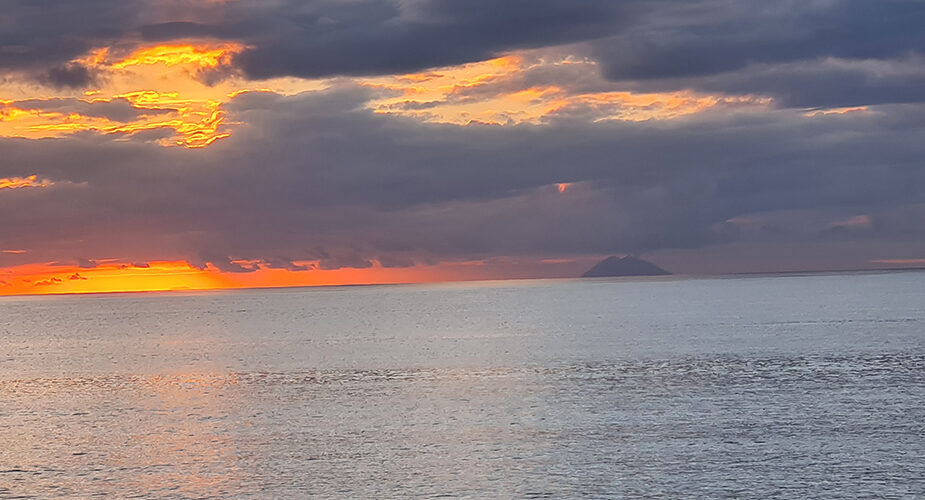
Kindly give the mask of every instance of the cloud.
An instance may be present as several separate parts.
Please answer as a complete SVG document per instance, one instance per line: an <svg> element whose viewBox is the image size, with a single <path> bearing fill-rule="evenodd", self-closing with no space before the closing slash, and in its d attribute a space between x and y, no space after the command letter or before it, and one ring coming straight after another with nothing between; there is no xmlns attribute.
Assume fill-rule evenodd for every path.
<svg viewBox="0 0 925 500"><path fill-rule="evenodd" d="M313 266L309 265L297 264L291 259L284 257L279 256L275 257L269 258L263 262L268 268L279 269L285 269L291 271L307 271L313 269Z"/></svg>
<svg viewBox="0 0 925 500"><path fill-rule="evenodd" d="M320 1L308 2L286 1L272 3L249 1L234 2L222 6L221 22L168 22L141 26L141 34L149 40L158 41L192 37L208 37L240 40L249 48L235 57L236 64L251 78L266 78L278 76L323 77L335 75L364 75L397 73L487 59L510 50L587 40L612 32L621 24L625 11L621 3L595 1L561 2L554 0L479 0L462 5L452 0L379 1L365 0L354 2Z"/></svg>
<svg viewBox="0 0 925 500"><path fill-rule="evenodd" d="M36 98L11 101L7 105L14 108L25 110L36 110L46 112L54 112L66 114L77 114L88 117L99 117L118 122L128 122L139 119L140 115L148 115L165 114L170 110L158 109L143 109L135 107L130 101L124 98L116 98L109 100L88 100L84 99L51 97L52 98Z"/></svg>
<svg viewBox="0 0 925 500"><path fill-rule="evenodd" d="M89 269L94 268L98 266L98 264L95 260L91 259L83 258L78 258L76 259L78 267L85 269Z"/></svg>
<svg viewBox="0 0 925 500"><path fill-rule="evenodd" d="M12 0L4 5L5 15L18 21L0 34L0 68L38 71L41 78L61 86L85 85L92 79L90 72L72 62L97 47L110 46L123 50L145 43L198 39L237 41L249 47L235 58L236 65L252 79L279 76L322 77L338 75L385 74L486 59L509 50L588 40L608 34L622 25L626 12L623 3L592 0L562 2L555 0L479 0L462 5L452 0L364 0L349 2L330 0L265 2L260 0L225 2L127 0L118 2L92 0L76 3L63 0L51 0L39 3L24 0Z"/></svg>
<svg viewBox="0 0 925 500"><path fill-rule="evenodd" d="M828 58L815 60L800 60L782 63L751 64L736 71L688 77L665 78L613 83L652 90L693 89L704 92L719 92L737 94L749 93L773 97L778 106L807 108L826 107L846 107L888 103L912 103L925 101L925 59L920 55L905 55L897 59L879 60L861 60Z"/></svg>
<svg viewBox="0 0 925 500"><path fill-rule="evenodd" d="M10 0L3 5L7 16L18 21L0 34L0 70L22 72L49 85L65 88L91 85L98 76L84 59L93 49L105 47L120 55L158 43L227 42L244 48L230 59L234 67L209 70L200 75L209 83L235 75L253 79L280 77L324 78L351 75L390 75L476 61L526 49L585 54L600 63L602 74L622 89L647 92L688 90L727 94L766 95L775 98L778 105L811 108L925 101L925 73L921 62L925 51L925 4L910 1L824 0L768 4L759 0L574 1L544 0L475 0L462 4L453 0L311 0L204 2L192 0L44 1ZM426 108L427 103L405 103L397 107Z"/></svg>
<svg viewBox="0 0 925 500"><path fill-rule="evenodd" d="M62 83L75 83L81 77L79 68L67 68L70 61L83 55L93 48L119 41L141 18L146 2L131 0L116 2L105 0L88 0L77 3L64 0L54 0L37 3L27 0L9 0L4 3L4 16L16 22L6 23L0 34L0 69L13 70L38 70L42 78L54 78L51 69L58 68L63 71L59 76Z"/></svg>
<svg viewBox="0 0 925 500"><path fill-rule="evenodd" d="M226 255L218 254L207 250L197 259L190 260L191 265L200 269L205 269L211 265L223 272L238 273L248 273L257 271L259 268L256 263L244 262Z"/></svg>
<svg viewBox="0 0 925 500"><path fill-rule="evenodd" d="M347 251L334 257L319 260L318 268L324 270L330 270L346 268L363 269L367 269L372 267L372 262L355 253Z"/></svg>
<svg viewBox="0 0 925 500"><path fill-rule="evenodd" d="M63 282L61 279L54 277L47 279L38 281L34 283L34 286L39 287L50 286L59 284Z"/></svg>
<svg viewBox="0 0 925 500"><path fill-rule="evenodd" d="M797 106L844 106L896 102L915 102L925 100L920 59L925 52L925 6L920 2L893 0L873 3L862 0L845 0L769 3L757 1L698 0L694 2L683 1L651 2L640 9L638 20L617 35L593 43L592 52L608 78L638 88L763 93L776 97L782 104Z"/></svg>
<svg viewBox="0 0 925 500"><path fill-rule="evenodd" d="M416 264L414 260L410 258L398 255L383 254L376 259L382 267L391 268L405 268L414 266Z"/></svg>
<svg viewBox="0 0 925 500"><path fill-rule="evenodd" d="M62 65L55 66L47 70L45 74L38 79L42 82L58 88L84 88L96 83L99 77L97 73L92 69L84 65L76 63L70 63Z"/></svg>
<svg viewBox="0 0 925 500"><path fill-rule="evenodd" d="M854 59L889 59L906 55L909 51L925 49L925 36L920 28L925 9L919 2L888 0L874 4L863 0L788 2L771 5L757 0L739 1L698 0L694 2L677 0L649 4L638 21L616 37L601 43L600 48L608 57L609 73L626 79L700 75L737 70L752 64L811 60L830 57Z"/></svg>
<svg viewBox="0 0 925 500"><path fill-rule="evenodd" d="M895 104L849 114L807 114L799 110L718 110L670 120L590 122L555 116L543 125L467 126L424 123L411 118L375 113L364 106L375 94L369 89L341 84L327 90L286 96L265 92L240 94L226 108L229 120L241 123L230 138L203 150L185 150L92 134L37 141L0 138L7 160L0 165L0 177L23 176L25 167L58 182L44 190L7 190L0 194L0 212L15 215L0 220L5 247L35 249L28 257L35 262L66 260L74 254L128 261L183 260L232 272L250 272L260 266L296 269L304 261L318 261L320 269L369 267L375 259L384 265L504 255L580 255L704 247L749 238L780 242L815 241L827 224L870 213L872 230L856 237L896 243L924 240L925 172L919 167L925 154L925 108L918 104ZM799 213L773 222L787 231L749 232L733 220L750 214ZM812 228L799 225L814 213L822 222ZM558 183L572 183L563 193Z"/></svg>

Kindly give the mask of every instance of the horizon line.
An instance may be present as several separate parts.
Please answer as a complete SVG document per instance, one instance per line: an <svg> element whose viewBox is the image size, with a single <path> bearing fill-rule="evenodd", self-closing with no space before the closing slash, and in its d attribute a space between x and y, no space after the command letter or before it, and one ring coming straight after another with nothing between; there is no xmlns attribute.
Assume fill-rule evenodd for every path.
<svg viewBox="0 0 925 500"><path fill-rule="evenodd" d="M462 279L430 281L367 283L319 284L302 285L195 288L97 291L6 294L0 293L0 299L15 297L50 297L125 294L161 294L195 292L221 292L302 289L315 289L349 287L366 287L383 286L387 287L407 285L435 285L453 283L464 283L555 280L587 280L591 281L626 280L670 281L674 280L774 276L812 275L866 273L886 273L916 271L925 271L925 266L904 267L843 269L801 270L766 271L753 271L726 273L683 274L653 275L585 277L581 276L565 277L544 277L540 276L530 277L483 279Z"/></svg>

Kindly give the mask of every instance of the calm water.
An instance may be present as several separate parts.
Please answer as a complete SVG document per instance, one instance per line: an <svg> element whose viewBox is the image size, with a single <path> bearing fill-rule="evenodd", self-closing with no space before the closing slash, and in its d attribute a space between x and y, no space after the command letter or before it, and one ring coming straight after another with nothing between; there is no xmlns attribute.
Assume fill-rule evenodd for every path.
<svg viewBox="0 0 925 500"><path fill-rule="evenodd" d="M925 498L925 272L678 280L600 281L542 281L173 294L115 295L0 299L0 497L257 497L261 498L450 496L455 497L576 497Z"/></svg>

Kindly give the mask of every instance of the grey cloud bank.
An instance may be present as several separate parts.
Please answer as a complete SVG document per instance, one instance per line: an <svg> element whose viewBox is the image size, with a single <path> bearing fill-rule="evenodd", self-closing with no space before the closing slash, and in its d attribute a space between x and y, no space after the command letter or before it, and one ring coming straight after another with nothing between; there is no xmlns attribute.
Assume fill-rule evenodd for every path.
<svg viewBox="0 0 925 500"><path fill-rule="evenodd" d="M56 182L51 188L14 190L0 195L0 212L17 215L0 221L4 247L39 249L28 256L40 259L127 257L142 260L170 257L230 267L229 258L258 259L277 266L296 260L323 258L325 267L364 266L371 257L402 259L479 258L495 255L585 255L696 247L738 241L798 242L831 239L831 223L869 213L873 224L839 235L843 243L874 238L891 248L925 238L925 169L925 113L920 105L894 105L860 113L807 116L800 111L705 113L668 121L584 123L565 118L542 125L468 126L430 124L364 109L369 90L340 87L288 97L269 93L244 93L227 106L232 120L243 122L231 137L204 150L184 150L90 134L37 141L7 138L0 141L8 159L0 167L0 178L38 173ZM796 214L762 226L735 220L776 213ZM562 194L554 185L561 182L575 183ZM820 220L815 226L802 223L812 213Z"/></svg>

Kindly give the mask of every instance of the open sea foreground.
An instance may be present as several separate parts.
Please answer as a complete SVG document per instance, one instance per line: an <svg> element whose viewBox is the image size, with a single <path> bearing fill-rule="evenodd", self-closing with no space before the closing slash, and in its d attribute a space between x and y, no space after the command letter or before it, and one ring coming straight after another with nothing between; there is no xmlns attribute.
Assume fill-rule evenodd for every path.
<svg viewBox="0 0 925 500"><path fill-rule="evenodd" d="M559 280L147 294L0 298L0 498L104 497L119 498L392 498L417 497L522 498L925 498L925 275L923 271L698 279Z"/></svg>

